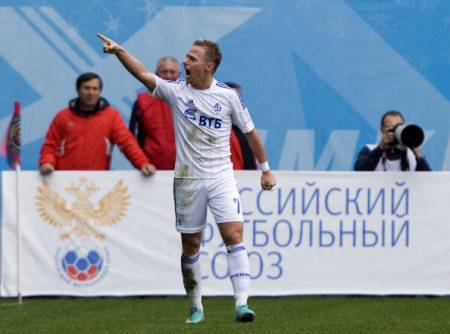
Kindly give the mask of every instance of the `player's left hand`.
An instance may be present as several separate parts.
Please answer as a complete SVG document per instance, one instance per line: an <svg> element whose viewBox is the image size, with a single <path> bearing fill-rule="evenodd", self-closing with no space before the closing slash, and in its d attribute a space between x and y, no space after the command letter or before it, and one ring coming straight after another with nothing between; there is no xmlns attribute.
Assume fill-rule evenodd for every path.
<svg viewBox="0 0 450 334"><path fill-rule="evenodd" d="M146 164L142 166L140 170L141 170L141 173L145 176L150 176L156 173L156 167L154 165L150 164Z"/></svg>
<svg viewBox="0 0 450 334"><path fill-rule="evenodd" d="M263 172L261 178L261 186L263 190L270 190L274 187L276 186L276 178L272 172L270 171L266 171L268 172Z"/></svg>

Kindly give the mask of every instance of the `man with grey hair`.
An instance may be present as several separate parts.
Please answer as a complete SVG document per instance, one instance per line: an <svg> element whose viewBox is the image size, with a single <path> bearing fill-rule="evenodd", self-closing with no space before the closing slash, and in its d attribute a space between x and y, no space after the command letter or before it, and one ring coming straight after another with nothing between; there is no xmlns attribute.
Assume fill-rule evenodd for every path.
<svg viewBox="0 0 450 334"><path fill-rule="evenodd" d="M133 107L132 113L129 125L130 131L137 137L139 144L147 157L158 170L173 170L175 165L175 155L176 155L172 114L169 105L164 101L151 95L147 92L143 92L138 95ZM165 56L158 60L156 68L156 74L164 80L175 81L180 78L179 63L176 58L169 56Z"/></svg>

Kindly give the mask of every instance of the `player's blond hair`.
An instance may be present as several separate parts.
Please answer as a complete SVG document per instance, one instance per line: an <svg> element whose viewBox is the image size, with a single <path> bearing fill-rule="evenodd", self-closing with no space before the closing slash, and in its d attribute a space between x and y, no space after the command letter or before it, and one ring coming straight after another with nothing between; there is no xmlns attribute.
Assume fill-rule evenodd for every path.
<svg viewBox="0 0 450 334"><path fill-rule="evenodd" d="M204 39L200 39L195 41L194 41L193 45L203 47L208 60L212 62L214 64L213 73L216 71L220 64L222 57L222 55L218 44L212 41Z"/></svg>

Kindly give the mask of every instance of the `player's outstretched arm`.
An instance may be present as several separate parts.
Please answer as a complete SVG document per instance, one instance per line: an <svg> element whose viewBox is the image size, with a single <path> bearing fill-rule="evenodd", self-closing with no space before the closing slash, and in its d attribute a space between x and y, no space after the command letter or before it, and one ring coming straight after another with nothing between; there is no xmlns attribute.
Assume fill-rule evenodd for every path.
<svg viewBox="0 0 450 334"><path fill-rule="evenodd" d="M262 171L261 180L261 185L263 190L269 190L273 188L276 184L276 179L275 175L271 171L268 162L268 158L263 145L257 132L254 128L251 132L246 133L246 137L252 151L259 163Z"/></svg>
<svg viewBox="0 0 450 334"><path fill-rule="evenodd" d="M119 60L129 72L147 87L148 87L150 91L153 91L156 86L156 82L154 74L148 71L142 63L117 43L105 36L97 32L97 36L103 41L103 52L110 54L115 54Z"/></svg>

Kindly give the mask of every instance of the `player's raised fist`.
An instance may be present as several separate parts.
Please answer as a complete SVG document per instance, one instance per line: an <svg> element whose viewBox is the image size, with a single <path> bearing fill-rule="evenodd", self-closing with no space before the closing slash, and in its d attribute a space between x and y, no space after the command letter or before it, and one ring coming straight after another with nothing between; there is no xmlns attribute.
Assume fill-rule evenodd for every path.
<svg viewBox="0 0 450 334"><path fill-rule="evenodd" d="M103 35L99 33L97 33L97 36L104 42L103 47L103 52L106 53L113 54L119 50L120 48L119 44L110 39Z"/></svg>

